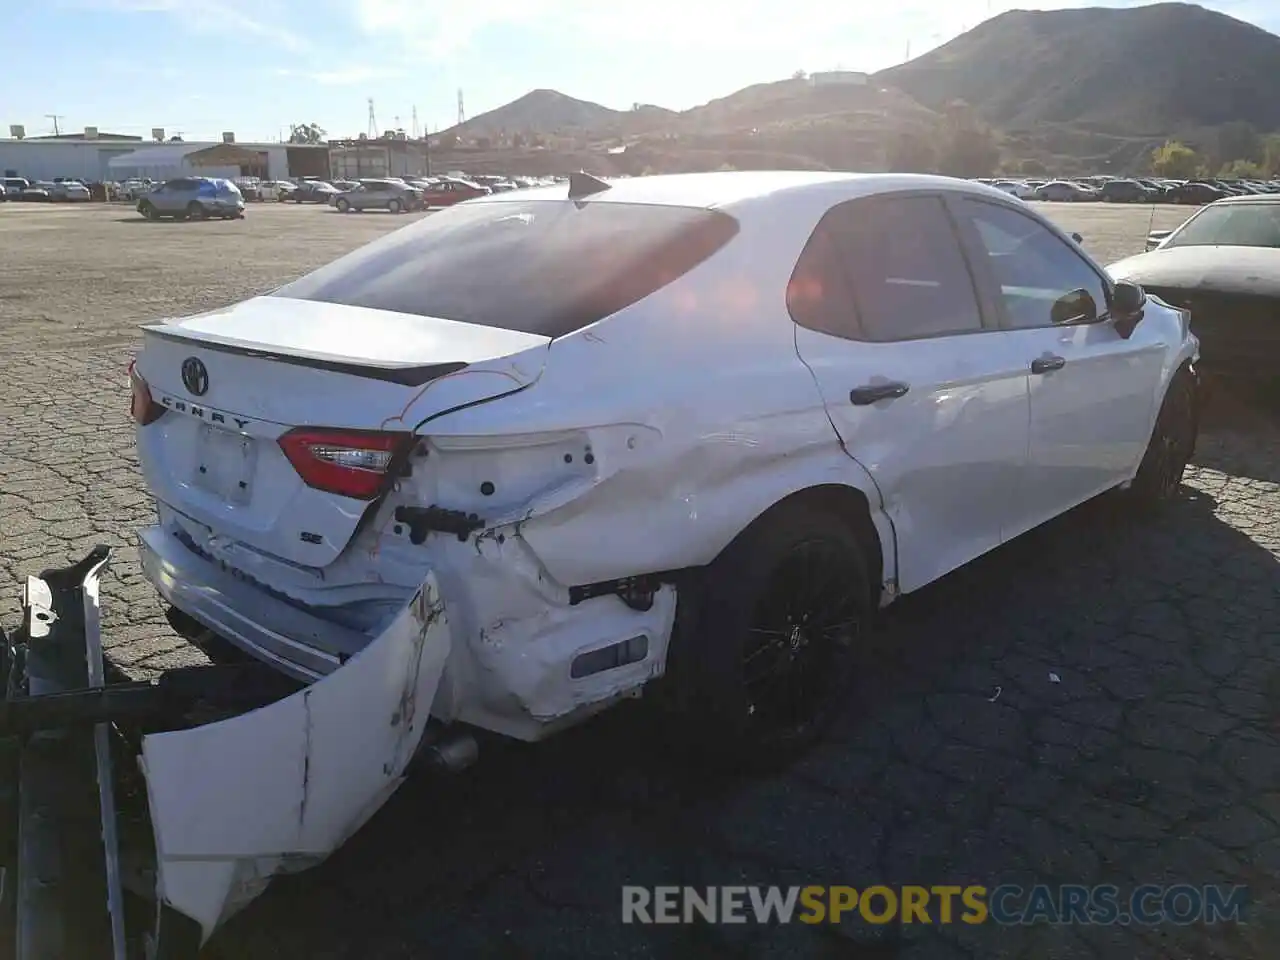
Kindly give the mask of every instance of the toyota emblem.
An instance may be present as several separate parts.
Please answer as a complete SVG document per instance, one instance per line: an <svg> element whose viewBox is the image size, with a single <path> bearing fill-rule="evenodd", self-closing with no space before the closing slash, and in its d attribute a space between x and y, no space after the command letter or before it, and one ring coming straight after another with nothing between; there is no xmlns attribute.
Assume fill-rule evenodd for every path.
<svg viewBox="0 0 1280 960"><path fill-rule="evenodd" d="M182 381L188 392L194 396L202 396L207 392L209 385L208 372L203 362L195 357L190 357L182 362L181 373Z"/></svg>

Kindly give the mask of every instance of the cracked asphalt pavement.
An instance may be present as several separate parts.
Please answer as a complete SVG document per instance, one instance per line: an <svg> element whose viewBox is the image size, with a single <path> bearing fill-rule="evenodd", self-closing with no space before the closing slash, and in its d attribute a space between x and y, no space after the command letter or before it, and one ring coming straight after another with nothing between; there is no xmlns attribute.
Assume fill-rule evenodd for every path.
<svg viewBox="0 0 1280 960"><path fill-rule="evenodd" d="M540 746L487 742L479 766L454 779L414 778L349 844L318 869L279 881L213 940L212 954L239 958L564 957L1119 958L1252 958L1272 955L1280 930L1280 406L1263 395L1227 392L1210 412L1181 499L1157 519L1136 520L1116 497L1088 504L896 605L884 618L884 647L831 738L783 773L749 779L714 779L671 762L640 707L622 709ZM68 208L0 205L0 603L0 617L13 624L21 577L77 558L98 541L119 547L104 588L105 634L112 661L135 677L203 658L170 631L154 593L138 571L131 532L150 519L127 420L127 366L141 321L218 306L271 287L407 221L387 216L342 217L323 209L254 204L243 223L150 224L123 207ZM620 923L621 885L872 884L1143 884L1247 884L1251 895L1241 924L1162 926L940 925L630 926ZM1083 205L1048 208L1106 262L1142 248L1150 209ZM1189 211L1161 209L1154 226L1174 226Z"/></svg>

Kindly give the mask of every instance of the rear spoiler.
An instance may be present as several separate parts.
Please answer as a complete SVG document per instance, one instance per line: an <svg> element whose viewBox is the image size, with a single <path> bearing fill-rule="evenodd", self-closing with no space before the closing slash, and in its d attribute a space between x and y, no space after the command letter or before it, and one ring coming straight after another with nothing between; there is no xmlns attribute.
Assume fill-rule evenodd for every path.
<svg viewBox="0 0 1280 960"><path fill-rule="evenodd" d="M282 363L346 374L408 386L422 386L436 379L464 369L469 365L463 362L428 364L373 363L340 356L302 351L274 351L252 342L185 330L174 325L161 323L141 326L145 334L166 340L191 343L207 350L260 358Z"/></svg>

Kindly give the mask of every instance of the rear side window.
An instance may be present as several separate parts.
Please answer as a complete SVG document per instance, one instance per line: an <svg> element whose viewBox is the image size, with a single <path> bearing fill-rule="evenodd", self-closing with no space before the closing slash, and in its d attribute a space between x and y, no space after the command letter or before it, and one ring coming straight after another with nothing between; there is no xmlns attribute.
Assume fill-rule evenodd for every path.
<svg viewBox="0 0 1280 960"><path fill-rule="evenodd" d="M871 340L891 341L970 332L983 329L981 315L973 281L951 220L940 198L920 196L871 200L866 204L848 204L842 211L836 235L843 252L864 329Z"/></svg>
<svg viewBox="0 0 1280 960"><path fill-rule="evenodd" d="M724 246L738 232L737 220L719 211L662 205L528 200L458 206L395 232L275 291L271 295L422 315L554 337L563 336L612 315L678 279Z"/></svg>

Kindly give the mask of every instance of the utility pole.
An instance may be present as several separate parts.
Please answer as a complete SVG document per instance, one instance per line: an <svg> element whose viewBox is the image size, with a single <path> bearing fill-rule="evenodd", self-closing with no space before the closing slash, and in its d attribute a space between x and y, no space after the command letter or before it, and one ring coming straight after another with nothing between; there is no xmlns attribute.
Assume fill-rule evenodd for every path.
<svg viewBox="0 0 1280 960"><path fill-rule="evenodd" d="M374 108L374 100L370 97L368 100L368 137L371 139L377 139L377 126Z"/></svg>
<svg viewBox="0 0 1280 960"><path fill-rule="evenodd" d="M411 135L414 140L418 139L420 134L418 115L416 104L412 109Z"/></svg>
<svg viewBox="0 0 1280 960"><path fill-rule="evenodd" d="M59 120L64 119L66 115L50 114L44 115L53 121L54 135L56 136L60 135Z"/></svg>

